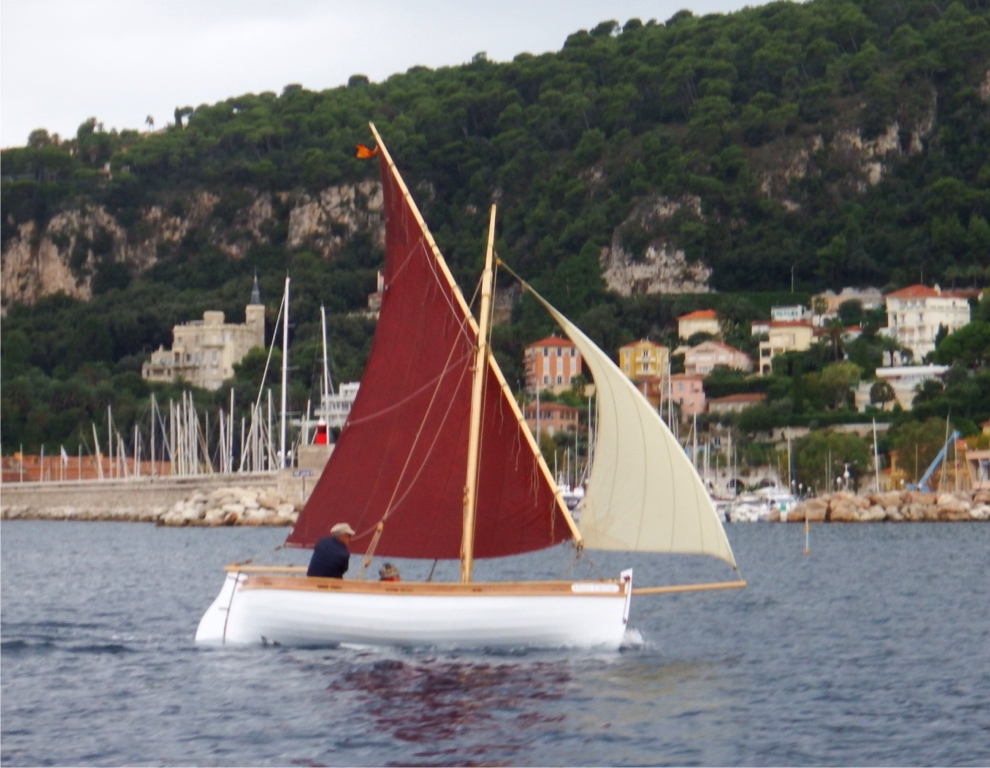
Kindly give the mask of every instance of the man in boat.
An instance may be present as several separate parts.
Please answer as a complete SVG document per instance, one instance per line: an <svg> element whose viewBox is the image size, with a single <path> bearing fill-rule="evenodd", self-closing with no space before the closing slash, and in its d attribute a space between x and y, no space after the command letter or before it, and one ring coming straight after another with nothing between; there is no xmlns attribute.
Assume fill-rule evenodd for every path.
<svg viewBox="0 0 990 768"><path fill-rule="evenodd" d="M330 535L320 539L315 546L307 572L308 577L342 578L348 569L350 553L348 547L355 532L348 523L338 523L331 528Z"/></svg>

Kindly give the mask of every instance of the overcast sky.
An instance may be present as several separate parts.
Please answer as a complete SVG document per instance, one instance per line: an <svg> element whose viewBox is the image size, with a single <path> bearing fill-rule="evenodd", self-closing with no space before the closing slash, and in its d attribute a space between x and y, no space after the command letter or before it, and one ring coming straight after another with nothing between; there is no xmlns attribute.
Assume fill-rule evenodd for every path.
<svg viewBox="0 0 990 768"><path fill-rule="evenodd" d="M435 67L465 63L482 50L494 61L508 61L521 52L540 53L559 50L568 34L612 18L623 24L630 18L665 20L684 7L699 14L733 11L747 4L741 0L519 0L387 0L376 2L340 2L336 0L67 0L2 0L0 7L0 147L24 145L31 130L41 127L64 136L74 136L78 125L92 115L109 128L143 128L149 114L159 127L172 120L175 106L210 104L244 93L280 92L287 83L298 83L314 91L343 85L351 74L362 73L376 82L416 65Z"/></svg>

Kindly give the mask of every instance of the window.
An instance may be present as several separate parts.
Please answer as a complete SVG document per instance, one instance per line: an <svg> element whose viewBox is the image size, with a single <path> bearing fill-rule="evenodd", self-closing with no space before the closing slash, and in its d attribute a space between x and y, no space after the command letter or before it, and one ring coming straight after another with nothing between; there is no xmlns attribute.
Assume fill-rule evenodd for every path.
<svg viewBox="0 0 990 768"><path fill-rule="evenodd" d="M548 385L549 383L549 376L544 374L542 383L545 385Z"/></svg>
<svg viewBox="0 0 990 768"><path fill-rule="evenodd" d="M571 349L570 347L570 355L572 358L576 356L576 350L573 346Z"/></svg>
<svg viewBox="0 0 990 768"><path fill-rule="evenodd" d="M546 346L542 348L542 353L544 357L548 357L549 355L549 350Z"/></svg>
<svg viewBox="0 0 990 768"><path fill-rule="evenodd" d="M561 347L557 347L556 350L556 355L557 357L561 357L562 355L562 349Z"/></svg>
<svg viewBox="0 0 990 768"><path fill-rule="evenodd" d="M563 383L563 379L562 375L557 375L556 378L556 383L559 385Z"/></svg>

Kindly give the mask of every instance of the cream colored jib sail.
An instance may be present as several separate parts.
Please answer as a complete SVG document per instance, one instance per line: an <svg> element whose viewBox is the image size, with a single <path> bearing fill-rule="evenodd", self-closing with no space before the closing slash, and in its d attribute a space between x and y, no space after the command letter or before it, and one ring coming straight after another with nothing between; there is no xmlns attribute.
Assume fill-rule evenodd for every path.
<svg viewBox="0 0 990 768"><path fill-rule="evenodd" d="M736 567L732 552L720 520L698 474L676 439L648 401L609 357L569 320L527 285L527 289L539 300L579 349L594 378L599 405L599 423L593 463L579 524L586 549L703 554L719 558Z"/></svg>

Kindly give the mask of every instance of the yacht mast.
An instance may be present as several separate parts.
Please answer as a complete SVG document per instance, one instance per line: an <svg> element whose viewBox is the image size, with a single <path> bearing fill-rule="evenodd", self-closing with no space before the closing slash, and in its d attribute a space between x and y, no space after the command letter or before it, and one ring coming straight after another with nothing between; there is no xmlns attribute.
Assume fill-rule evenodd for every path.
<svg viewBox="0 0 990 768"><path fill-rule="evenodd" d="M492 288L492 267L496 206L492 204L484 270L482 280L477 349L473 377L467 468L461 551L461 582L470 582L472 574L475 514L477 502L478 461L479 455L482 390L484 379L487 373L489 310Z"/></svg>
<svg viewBox="0 0 990 768"><path fill-rule="evenodd" d="M287 465L286 440L286 415L287 393L288 347L289 307L289 295L290 279L288 275L285 280L285 305L283 323L283 341L281 395L280 453L279 468L284 469Z"/></svg>
<svg viewBox="0 0 990 768"><path fill-rule="evenodd" d="M322 304L320 309L321 317L322 343L323 365L323 389L321 403L325 408L328 396L333 393L332 383L330 378L328 362L327 343L327 333L325 308Z"/></svg>

